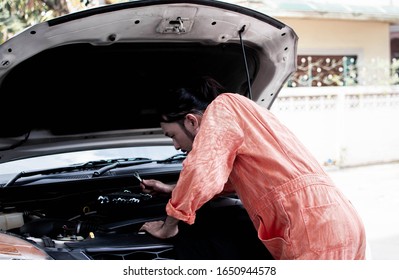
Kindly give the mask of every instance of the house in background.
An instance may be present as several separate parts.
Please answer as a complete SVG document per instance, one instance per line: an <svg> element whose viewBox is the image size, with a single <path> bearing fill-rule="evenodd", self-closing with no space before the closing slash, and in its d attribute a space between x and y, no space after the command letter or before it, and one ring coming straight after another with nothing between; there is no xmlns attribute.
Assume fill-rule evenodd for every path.
<svg viewBox="0 0 399 280"><path fill-rule="evenodd" d="M399 59L399 1L373 1L378 4L363 4L371 1L345 1L301 0L232 0L229 1L267 14L280 20L294 29L298 36L298 70L289 86L330 86L373 85L389 85L393 83L391 69L394 59Z"/></svg>
<svg viewBox="0 0 399 280"><path fill-rule="evenodd" d="M399 66L399 1L369 0L357 1L297 0L293 1L283 0L230 0L230 2L262 12L278 19L294 29L299 38L297 49L297 70L281 91L271 109L289 127L294 131L322 164L333 167L346 167L399 161L399 132L396 126L399 119L399 79L397 73Z"/></svg>

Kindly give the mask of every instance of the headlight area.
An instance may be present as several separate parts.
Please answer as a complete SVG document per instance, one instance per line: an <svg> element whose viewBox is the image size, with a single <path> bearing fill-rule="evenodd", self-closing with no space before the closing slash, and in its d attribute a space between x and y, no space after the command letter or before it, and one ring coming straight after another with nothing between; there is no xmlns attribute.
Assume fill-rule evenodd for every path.
<svg viewBox="0 0 399 280"><path fill-rule="evenodd" d="M29 242L11 234L7 233L0 232L0 260L48 260L52 259L47 253L42 250L38 248L33 244Z"/></svg>

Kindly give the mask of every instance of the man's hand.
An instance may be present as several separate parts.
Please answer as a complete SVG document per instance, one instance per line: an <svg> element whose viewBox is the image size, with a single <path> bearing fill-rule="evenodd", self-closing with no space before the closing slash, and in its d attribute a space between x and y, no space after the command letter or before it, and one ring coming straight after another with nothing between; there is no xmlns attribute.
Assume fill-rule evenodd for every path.
<svg viewBox="0 0 399 280"><path fill-rule="evenodd" d="M143 192L145 193L154 194L159 193L170 194L175 186L176 185L171 185L163 183L160 181L152 179L147 179L145 180L143 179L140 184L140 186Z"/></svg>
<svg viewBox="0 0 399 280"><path fill-rule="evenodd" d="M165 221L160 221L146 222L140 229L140 231L145 231L149 233L155 237L162 239L165 239L173 237L177 235L178 233L178 224L179 220L169 216L168 215Z"/></svg>

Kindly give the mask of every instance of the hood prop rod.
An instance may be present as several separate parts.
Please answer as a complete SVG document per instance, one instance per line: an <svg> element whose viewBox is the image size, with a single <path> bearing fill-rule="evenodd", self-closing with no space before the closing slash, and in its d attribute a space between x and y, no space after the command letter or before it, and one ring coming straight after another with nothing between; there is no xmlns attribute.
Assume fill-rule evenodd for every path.
<svg viewBox="0 0 399 280"><path fill-rule="evenodd" d="M242 34L245 30L246 25L243 25L241 29L238 32L240 39L240 41L242 49L243 58L244 60L244 64L246 72L246 76L247 78L249 99L253 100L252 99L252 95L251 84L249 73L248 65L246 57L245 49L242 38Z"/></svg>

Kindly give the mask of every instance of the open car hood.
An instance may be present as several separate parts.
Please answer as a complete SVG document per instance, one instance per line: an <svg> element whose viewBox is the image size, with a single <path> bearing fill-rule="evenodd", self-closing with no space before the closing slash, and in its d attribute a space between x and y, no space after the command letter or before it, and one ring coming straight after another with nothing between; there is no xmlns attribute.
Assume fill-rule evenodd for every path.
<svg viewBox="0 0 399 280"><path fill-rule="evenodd" d="M177 1L158 0L154 1L135 1L98 7L70 14L35 25L18 34L0 46L0 97L2 101L2 124L0 132L0 163L40 155L99 148L141 145L145 143L170 143L163 135L155 115L154 102L167 88L195 75L210 75L217 79L230 91L248 96L264 107L270 108L281 88L296 68L296 56L297 36L291 28L283 23L262 13L229 3L205 0Z"/></svg>

